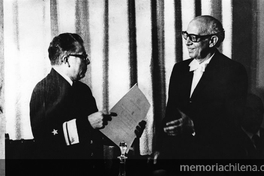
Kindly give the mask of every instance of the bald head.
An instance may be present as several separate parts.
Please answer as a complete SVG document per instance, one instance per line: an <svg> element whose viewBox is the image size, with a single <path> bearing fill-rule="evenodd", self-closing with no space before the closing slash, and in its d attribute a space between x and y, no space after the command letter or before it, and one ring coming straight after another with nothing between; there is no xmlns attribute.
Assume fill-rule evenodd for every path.
<svg viewBox="0 0 264 176"><path fill-rule="evenodd" d="M190 25L198 27L200 32L200 35L205 35L216 34L217 38L218 36L218 41L216 45L217 48L220 44L221 44L224 39L225 35L223 27L220 21L213 17L208 15L204 15L202 16L198 16L193 19L189 24L190 27Z"/></svg>

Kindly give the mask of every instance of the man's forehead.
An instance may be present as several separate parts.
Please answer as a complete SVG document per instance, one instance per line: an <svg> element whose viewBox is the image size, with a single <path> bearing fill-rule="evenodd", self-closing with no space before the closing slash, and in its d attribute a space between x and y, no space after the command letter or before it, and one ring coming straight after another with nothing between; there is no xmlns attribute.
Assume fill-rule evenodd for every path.
<svg viewBox="0 0 264 176"><path fill-rule="evenodd" d="M201 23L197 21L193 21L189 23L187 30L188 33L193 34L199 34L203 32L204 30L203 31L204 27L204 24Z"/></svg>
<svg viewBox="0 0 264 176"><path fill-rule="evenodd" d="M198 17L194 19L189 23L187 31L189 33L193 32L193 34L207 34L208 29L210 26L210 20L205 19L207 18L200 17Z"/></svg>

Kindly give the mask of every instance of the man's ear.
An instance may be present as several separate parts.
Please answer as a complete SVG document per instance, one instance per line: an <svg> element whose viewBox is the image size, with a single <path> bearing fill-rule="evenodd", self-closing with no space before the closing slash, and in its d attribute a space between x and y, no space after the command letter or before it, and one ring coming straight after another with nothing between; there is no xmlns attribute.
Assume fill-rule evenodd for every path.
<svg viewBox="0 0 264 176"><path fill-rule="evenodd" d="M67 63L68 62L68 58L67 55L64 55L60 56L60 62L63 63Z"/></svg>
<svg viewBox="0 0 264 176"><path fill-rule="evenodd" d="M209 43L209 47L211 47L211 48L215 46L217 43L219 39L216 35L213 35L210 40Z"/></svg>
<svg viewBox="0 0 264 176"><path fill-rule="evenodd" d="M68 56L66 55L61 55L60 58L59 63L60 61L61 66L63 64L67 64L69 68L70 66L70 65L68 61Z"/></svg>

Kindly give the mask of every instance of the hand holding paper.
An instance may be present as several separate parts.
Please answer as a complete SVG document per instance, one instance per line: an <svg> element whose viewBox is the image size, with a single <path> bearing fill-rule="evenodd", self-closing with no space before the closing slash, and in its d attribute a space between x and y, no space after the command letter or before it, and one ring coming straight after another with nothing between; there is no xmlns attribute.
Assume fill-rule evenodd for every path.
<svg viewBox="0 0 264 176"><path fill-rule="evenodd" d="M143 120L140 122L139 123L136 127L135 131L134 131L137 138L140 138L141 137L146 125L146 121L144 120Z"/></svg>
<svg viewBox="0 0 264 176"><path fill-rule="evenodd" d="M109 123L107 122L112 120L112 116L117 116L117 114L113 112L109 113L109 114L104 112L98 111L100 112L96 112L88 116L88 120L93 128L96 129L104 128L104 127Z"/></svg>
<svg viewBox="0 0 264 176"><path fill-rule="evenodd" d="M111 140L118 146L119 146L120 142L126 142L127 144L127 151L128 151L132 144L136 136L135 128L136 130L136 128L139 124L145 117L149 109L150 105L148 101L144 95L140 90L137 85L134 85L127 94L118 101L110 111L110 112L114 112L118 115L115 117L113 117L111 121L108 121L108 125L105 126L105 128L99 130ZM138 131L140 136L145 128L144 122L143 121L140 125L144 128L139 128ZM142 131L139 130L142 129Z"/></svg>

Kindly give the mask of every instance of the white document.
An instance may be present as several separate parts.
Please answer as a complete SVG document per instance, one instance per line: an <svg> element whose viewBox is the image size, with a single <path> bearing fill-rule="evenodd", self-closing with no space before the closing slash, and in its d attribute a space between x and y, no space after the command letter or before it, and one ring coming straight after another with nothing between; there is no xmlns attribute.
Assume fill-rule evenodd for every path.
<svg viewBox="0 0 264 176"><path fill-rule="evenodd" d="M130 90L130 91L121 98L114 106L109 112L113 112L117 113L117 116L113 116L111 121L109 121L105 128L101 129L100 131L111 140L118 146L119 146L120 142L124 142L127 143L127 151L128 151L132 144L136 136L134 132L138 123L144 119L150 107L150 103L148 101L145 96L138 87L136 83Z"/></svg>

